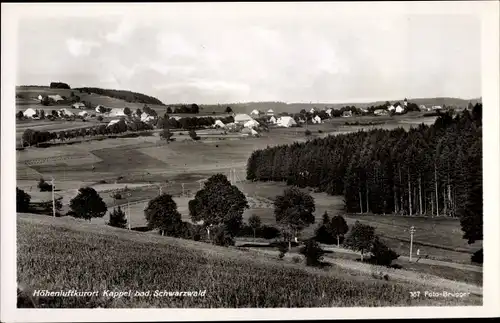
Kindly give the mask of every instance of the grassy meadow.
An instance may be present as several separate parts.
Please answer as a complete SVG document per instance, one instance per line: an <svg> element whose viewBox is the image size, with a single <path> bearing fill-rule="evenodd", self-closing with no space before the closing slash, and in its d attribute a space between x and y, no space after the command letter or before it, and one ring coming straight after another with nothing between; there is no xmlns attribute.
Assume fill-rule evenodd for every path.
<svg viewBox="0 0 500 323"><path fill-rule="evenodd" d="M408 306L481 305L481 296L472 294L463 298L412 298L409 291L426 290L425 280L422 284L400 281L382 280L333 265L324 269L309 268L301 264L280 261L273 257L236 249L218 247L203 243L140 233L90 224L70 218L54 218L25 214L19 214L17 227L18 281L32 289L60 290L69 288L90 291L101 291L98 297L41 297L36 300L40 307L92 308L97 307L113 308L132 307L136 308L157 307L317 307L366 306ZM129 289L143 291L193 291L206 290L206 297L128 297L114 298L101 296L103 290L120 291Z"/></svg>

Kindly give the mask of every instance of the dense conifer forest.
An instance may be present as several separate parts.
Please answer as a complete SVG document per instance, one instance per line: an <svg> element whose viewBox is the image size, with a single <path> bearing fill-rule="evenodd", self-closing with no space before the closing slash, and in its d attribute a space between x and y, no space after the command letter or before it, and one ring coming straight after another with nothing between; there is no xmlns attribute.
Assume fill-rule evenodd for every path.
<svg viewBox="0 0 500 323"><path fill-rule="evenodd" d="M306 142L272 147L254 152L248 160L247 169L247 179L263 181L286 181L288 185L296 185L300 187L309 187L333 195L343 195L345 200L345 210L349 213L360 213L441 216L461 217L463 226L470 226L464 237L471 241L482 240L482 104L476 104L471 111L466 110L454 117L450 114L441 115L432 126L421 125L408 131L401 128L393 130L379 129L313 139Z"/></svg>

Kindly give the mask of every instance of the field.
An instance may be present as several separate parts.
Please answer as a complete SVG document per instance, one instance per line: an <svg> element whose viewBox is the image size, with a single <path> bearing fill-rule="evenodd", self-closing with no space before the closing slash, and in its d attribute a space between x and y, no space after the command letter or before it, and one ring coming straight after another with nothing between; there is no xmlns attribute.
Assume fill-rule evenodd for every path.
<svg viewBox="0 0 500 323"><path fill-rule="evenodd" d="M411 282L396 279L382 280L374 278L368 271L347 269L344 265L333 264L321 270L286 261L279 261L273 256L230 248L218 247L203 243L134 232L86 223L70 218L53 218L20 213L18 217L18 281L29 289L61 290L69 287L82 291L99 291L100 295L93 297L40 297L36 301L40 307L91 307L119 308L126 307L288 307L393 306L406 306L481 305L481 295L474 292L463 298L412 298L409 291L426 290L432 285L431 281ZM125 291L131 290L150 291L151 297L128 297L112 298L101 295L104 290ZM205 297L154 297L155 290L164 291L206 291ZM456 288L447 291L465 293L472 289L465 284L456 284Z"/></svg>

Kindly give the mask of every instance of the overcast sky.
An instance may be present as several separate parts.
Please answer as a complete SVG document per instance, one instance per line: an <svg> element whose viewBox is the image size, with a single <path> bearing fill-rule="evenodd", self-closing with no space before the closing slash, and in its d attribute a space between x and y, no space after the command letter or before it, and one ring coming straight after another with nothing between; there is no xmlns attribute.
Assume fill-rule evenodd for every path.
<svg viewBox="0 0 500 323"><path fill-rule="evenodd" d="M318 17L282 14L245 17L240 14L236 19L230 15L213 17L206 15L191 16L185 12L176 13L177 18L145 15L109 16L104 15L98 18L25 18L18 28L18 78L16 84L45 85L52 81L63 81L74 87L87 86L137 91L157 97L165 103L226 103L256 101L314 102L354 102L442 96L468 98L481 97L481 25L479 19L471 15L344 15L332 13Z"/></svg>

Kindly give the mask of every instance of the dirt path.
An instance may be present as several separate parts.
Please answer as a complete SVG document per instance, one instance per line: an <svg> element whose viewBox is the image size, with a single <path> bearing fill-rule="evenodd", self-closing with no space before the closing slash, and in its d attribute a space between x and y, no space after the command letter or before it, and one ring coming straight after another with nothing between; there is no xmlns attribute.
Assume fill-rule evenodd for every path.
<svg viewBox="0 0 500 323"><path fill-rule="evenodd" d="M482 267L478 266L448 262L430 259L424 259L422 258L418 260L418 263L447 267L463 270L470 271L479 272L483 272ZM343 253L359 255L359 253L351 250L328 245L320 244L322 249L328 251ZM255 242L241 241L237 241L235 245L240 246L249 243L259 245L264 245L262 246L268 245L268 242ZM397 259L400 260L410 262L409 257L405 256L401 256ZM413 258L412 261L414 263L417 258Z"/></svg>
<svg viewBox="0 0 500 323"><path fill-rule="evenodd" d="M381 277L387 274L390 279L411 282L419 284L423 284L441 289L445 288L449 290L464 292L468 292L477 295L482 295L483 291L482 287L471 284L446 279L436 276L428 274L421 274L416 272L398 269L395 269L384 267L343 259L338 259L325 256L324 261L328 263L336 265L346 269L359 271L365 274L375 275L377 277ZM254 252L277 256L279 251L271 250L265 250L257 248L246 248ZM285 258L290 259L297 256L302 257L301 255L295 252L285 254Z"/></svg>

